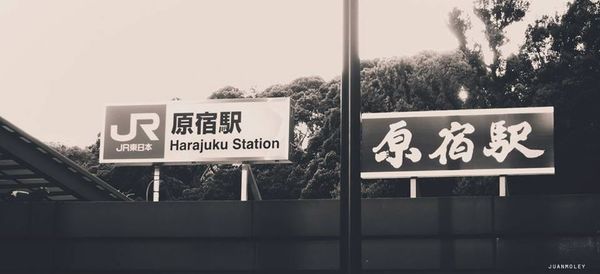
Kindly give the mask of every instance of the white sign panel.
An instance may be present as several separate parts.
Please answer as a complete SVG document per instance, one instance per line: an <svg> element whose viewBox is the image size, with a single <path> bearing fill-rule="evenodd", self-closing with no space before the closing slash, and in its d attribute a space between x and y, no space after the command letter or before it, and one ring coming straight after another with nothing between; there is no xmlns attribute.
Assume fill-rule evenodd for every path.
<svg viewBox="0 0 600 274"><path fill-rule="evenodd" d="M194 103L175 101L164 104L144 105L128 105L106 106L105 121L101 138L100 163L147 164L155 163L180 164L204 162L219 163L240 163L244 162L259 163L289 162L290 138L292 130L289 98L261 98L257 99L241 99L211 100Z"/></svg>

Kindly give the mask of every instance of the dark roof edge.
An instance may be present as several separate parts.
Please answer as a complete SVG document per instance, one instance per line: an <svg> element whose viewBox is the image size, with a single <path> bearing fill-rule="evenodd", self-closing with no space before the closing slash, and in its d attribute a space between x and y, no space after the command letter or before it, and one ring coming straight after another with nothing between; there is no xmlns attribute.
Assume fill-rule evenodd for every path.
<svg viewBox="0 0 600 274"><path fill-rule="evenodd" d="M30 135L5 119L0 115L0 123L5 125L9 127L14 132L35 144L37 146L43 149L51 155L62 161L69 167L77 171L80 175L89 179L93 182L101 186L116 197L118 199L125 201L132 201L132 199L128 197L106 182L91 173L80 166L76 163L36 138Z"/></svg>

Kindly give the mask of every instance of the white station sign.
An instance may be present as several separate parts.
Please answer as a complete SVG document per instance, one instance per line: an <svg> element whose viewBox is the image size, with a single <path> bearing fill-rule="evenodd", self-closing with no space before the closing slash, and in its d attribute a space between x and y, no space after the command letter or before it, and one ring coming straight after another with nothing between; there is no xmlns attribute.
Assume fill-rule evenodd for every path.
<svg viewBox="0 0 600 274"><path fill-rule="evenodd" d="M139 164L163 163L168 164L187 164L203 162L220 163L264 163L289 162L290 144L292 130L290 102L289 98L258 98L256 99L240 99L210 100L192 103L177 101L161 104L137 105L115 105L106 107L104 126L101 136L100 163Z"/></svg>

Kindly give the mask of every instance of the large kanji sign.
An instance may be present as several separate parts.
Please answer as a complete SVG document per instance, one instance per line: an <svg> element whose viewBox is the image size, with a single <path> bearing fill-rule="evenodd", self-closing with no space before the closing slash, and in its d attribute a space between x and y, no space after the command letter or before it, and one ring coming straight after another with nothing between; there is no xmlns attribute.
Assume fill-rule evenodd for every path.
<svg viewBox="0 0 600 274"><path fill-rule="evenodd" d="M554 174L553 125L553 107L537 107L531 108L487 109L465 110L380 113L366 113L362 115L361 176L366 179L387 178L470 176L513 175Z"/></svg>
<svg viewBox="0 0 600 274"><path fill-rule="evenodd" d="M100 163L143 164L161 163L170 164L180 164L204 162L219 163L272 163L289 161L289 148L292 125L290 121L291 114L289 98L261 98L251 99L210 100L194 103L175 101L163 104L145 105L118 105L106 107L105 122L101 136Z"/></svg>

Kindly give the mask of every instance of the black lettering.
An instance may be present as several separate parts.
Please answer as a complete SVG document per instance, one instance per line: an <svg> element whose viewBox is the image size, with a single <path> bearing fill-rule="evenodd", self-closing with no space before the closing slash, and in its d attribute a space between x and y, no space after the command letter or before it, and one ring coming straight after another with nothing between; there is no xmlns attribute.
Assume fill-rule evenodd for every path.
<svg viewBox="0 0 600 274"><path fill-rule="evenodd" d="M239 138L235 138L233 141L233 149L237 150L241 148L240 140L241 141Z"/></svg>
<svg viewBox="0 0 600 274"><path fill-rule="evenodd" d="M172 140L171 139L170 146L170 150L178 150L179 142L177 139L175 142Z"/></svg>
<svg viewBox="0 0 600 274"><path fill-rule="evenodd" d="M174 113L173 120L173 126L171 132L173 134L175 134L184 135L188 133L192 133L192 125L193 113Z"/></svg>

